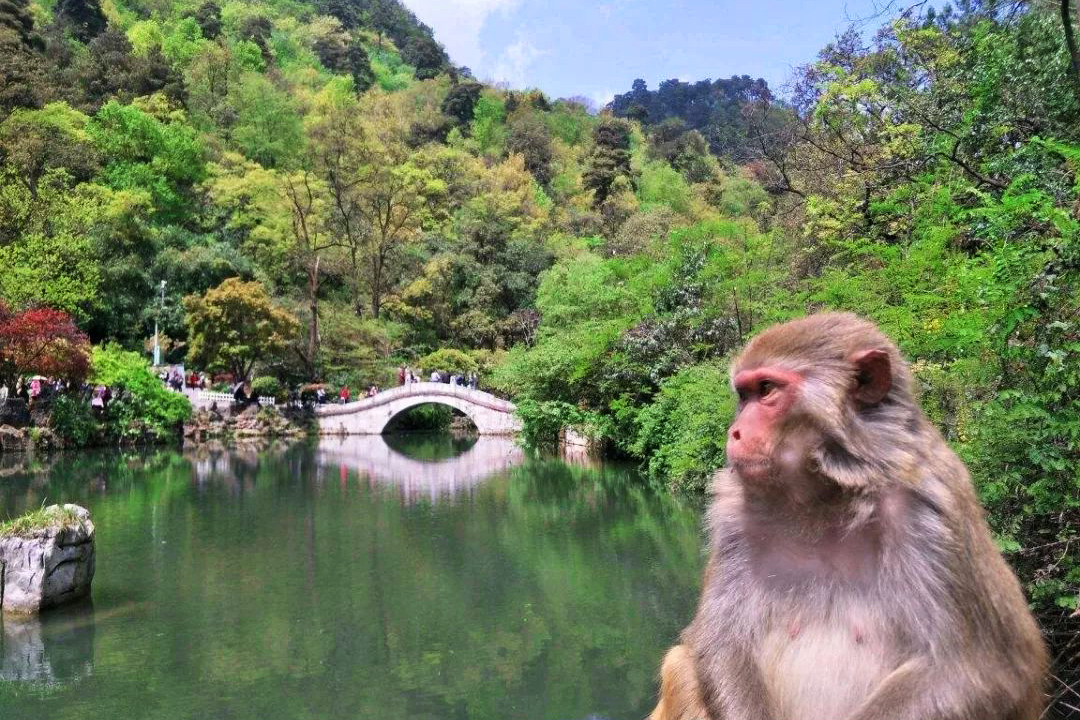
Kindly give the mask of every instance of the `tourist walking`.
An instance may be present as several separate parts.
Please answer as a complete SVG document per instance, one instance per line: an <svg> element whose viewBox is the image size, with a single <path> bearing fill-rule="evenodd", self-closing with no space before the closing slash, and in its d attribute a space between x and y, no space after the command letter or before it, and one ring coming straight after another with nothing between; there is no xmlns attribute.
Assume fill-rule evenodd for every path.
<svg viewBox="0 0 1080 720"><path fill-rule="evenodd" d="M348 403L350 399L350 391L348 385L343 385L340 390L339 395L339 402L342 404Z"/></svg>
<svg viewBox="0 0 1080 720"><path fill-rule="evenodd" d="M398 385L401 386L406 384L406 370L404 366L400 366L397 373L398 381Z"/></svg>

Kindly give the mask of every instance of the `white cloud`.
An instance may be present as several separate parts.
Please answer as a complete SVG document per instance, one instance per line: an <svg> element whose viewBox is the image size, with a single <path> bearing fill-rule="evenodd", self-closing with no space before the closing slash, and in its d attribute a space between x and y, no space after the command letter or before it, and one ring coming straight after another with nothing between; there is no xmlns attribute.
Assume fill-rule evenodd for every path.
<svg viewBox="0 0 1080 720"><path fill-rule="evenodd" d="M533 62L547 53L538 49L527 39L523 36L519 36L516 42L506 47L494 62L490 74L492 79L497 82L504 82L515 88L522 88L529 85L528 72Z"/></svg>
<svg viewBox="0 0 1080 720"><path fill-rule="evenodd" d="M481 31L488 18L495 13L508 11L520 4L521 0L404 0L405 5L434 30L436 39L446 47L453 63L467 66L477 72L484 66L485 54L480 44Z"/></svg>

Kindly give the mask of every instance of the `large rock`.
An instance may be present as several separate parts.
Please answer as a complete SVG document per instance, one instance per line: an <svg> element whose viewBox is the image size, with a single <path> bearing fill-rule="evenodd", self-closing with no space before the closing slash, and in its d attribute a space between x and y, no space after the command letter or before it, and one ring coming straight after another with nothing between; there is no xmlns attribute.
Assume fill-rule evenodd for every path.
<svg viewBox="0 0 1080 720"><path fill-rule="evenodd" d="M89 595L95 568L94 526L86 509L76 505L68 505L61 507L53 505L44 511L54 518L22 534L0 539L0 608L6 613L34 614L48 608L68 603Z"/></svg>
<svg viewBox="0 0 1080 720"><path fill-rule="evenodd" d="M26 401L19 397L10 396L0 404L0 425L8 425L18 428L23 428L28 427L31 423L31 415Z"/></svg>
<svg viewBox="0 0 1080 720"><path fill-rule="evenodd" d="M28 449L28 442L24 431L9 425L0 425L0 451L7 452L22 452Z"/></svg>

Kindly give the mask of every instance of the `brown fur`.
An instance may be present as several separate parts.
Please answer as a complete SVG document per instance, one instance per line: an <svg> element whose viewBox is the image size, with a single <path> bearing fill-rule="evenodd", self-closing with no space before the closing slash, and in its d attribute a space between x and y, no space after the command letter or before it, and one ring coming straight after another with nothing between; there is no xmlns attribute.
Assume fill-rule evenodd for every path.
<svg viewBox="0 0 1080 720"><path fill-rule="evenodd" d="M695 668L687 647L683 645L676 645L667 652L661 667L661 680L660 701L647 720L700 720L708 716L701 701Z"/></svg>
<svg viewBox="0 0 1080 720"><path fill-rule="evenodd" d="M910 373L894 344L871 324L849 314L822 314L773 327L752 340L733 366L733 372L774 366L802 375L797 397L773 443L778 452L793 446L806 449L806 468L795 477L774 475L761 482L745 482L731 469L717 474L708 516L710 556L698 612L662 668L661 697L652 720L1007 720L1038 720L1044 704L1043 686L1047 665L1046 649L1016 579L994 545L965 467L918 409ZM886 358L888 392L873 404L858 401L866 369L851 359L868 350Z"/></svg>

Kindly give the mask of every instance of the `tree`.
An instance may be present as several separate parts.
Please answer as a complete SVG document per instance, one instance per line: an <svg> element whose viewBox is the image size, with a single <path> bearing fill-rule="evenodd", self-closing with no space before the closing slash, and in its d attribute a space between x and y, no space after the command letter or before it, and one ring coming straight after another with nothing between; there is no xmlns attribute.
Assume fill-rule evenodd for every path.
<svg viewBox="0 0 1080 720"><path fill-rule="evenodd" d="M554 159L554 152L551 132L545 123L532 113L514 118L510 123L507 149L508 153L518 153L523 156L525 167L541 186L548 186L553 176L552 163Z"/></svg>
<svg viewBox="0 0 1080 720"><path fill-rule="evenodd" d="M123 31L110 27L89 42L85 55L80 56L74 68L73 82L81 91L81 109L93 113L111 98L127 103L133 98L161 91L175 103L184 99L183 82L162 54L160 48L154 47L144 56L133 55L133 46Z"/></svg>
<svg viewBox="0 0 1080 720"><path fill-rule="evenodd" d="M484 87L479 83L470 81L457 84L451 88L441 105L442 112L458 121L462 126L469 123L473 120L475 106L481 95Z"/></svg>
<svg viewBox="0 0 1080 720"><path fill-rule="evenodd" d="M163 122L135 105L124 105L112 100L102 108L88 125L88 133L106 161L105 180L112 188L149 191L159 212L165 217L179 217L188 210L192 186L206 177L205 151L197 131L189 125L181 122Z"/></svg>
<svg viewBox="0 0 1080 720"><path fill-rule="evenodd" d="M633 172L631 168L630 135L630 126L626 121L605 116L596 127L593 134L594 147L589 159L589 165L583 176L583 183L586 189L594 191L593 204L597 209L606 201L617 178L624 177L633 182Z"/></svg>
<svg viewBox="0 0 1080 720"><path fill-rule="evenodd" d="M15 42L28 49L43 50L45 45L35 31L33 19L29 9L29 0L4 0L0 5L0 31L4 32L8 39Z"/></svg>
<svg viewBox="0 0 1080 720"><path fill-rule="evenodd" d="M616 117L635 119L648 128L671 118L683 119L689 129L698 130L707 141L711 152L740 161L750 156L754 144L743 116L743 108L749 103L773 99L766 81L744 75L712 81L708 79L692 83L671 79L662 82L656 91L648 90L646 83L640 79L634 81L631 91L614 97L609 107Z"/></svg>
<svg viewBox="0 0 1080 720"><path fill-rule="evenodd" d="M22 374L40 374L79 383L86 377L90 366L90 346L86 335L79 330L71 316L64 312L48 308L36 308L14 313L0 300L0 377L12 388L16 376Z"/></svg>
<svg viewBox="0 0 1080 720"><path fill-rule="evenodd" d="M0 115L16 107L39 107L44 99L47 75L45 71L49 64L42 52L46 44L35 31L32 15L29 10L29 0L2 0L0 4Z"/></svg>
<svg viewBox="0 0 1080 720"><path fill-rule="evenodd" d="M196 11L194 17L200 28L203 37L209 40L215 40L221 33L222 28L221 11L220 6L213 0L206 0Z"/></svg>
<svg viewBox="0 0 1080 720"><path fill-rule="evenodd" d="M55 14L58 22L69 28L72 35L83 43L88 42L105 31L108 22L102 10L99 0L59 0L55 7Z"/></svg>
<svg viewBox="0 0 1080 720"><path fill-rule="evenodd" d="M239 81L230 87L230 98L237 120L232 132L232 140L247 156L269 168L288 167L302 148L303 139L300 117L295 104L288 94L280 90L264 75L252 71L242 75Z"/></svg>
<svg viewBox="0 0 1080 720"><path fill-rule="evenodd" d="M293 315L273 305L264 286L257 281L245 282L237 278L229 278L202 296L190 295L184 298L189 343L188 358L192 361L210 367L226 368L238 379L247 380L257 362L270 360L284 352L299 328L299 323Z"/></svg>
<svg viewBox="0 0 1080 720"><path fill-rule="evenodd" d="M302 269L306 277L306 288L309 316L308 334L305 346L299 353L310 378L316 379L319 368L320 333L319 296L324 269L323 264L325 252L342 244L328 230L328 199L325 185L309 171L305 170L294 174L284 176L282 191L290 209L292 242L289 253L292 264Z"/></svg>
<svg viewBox="0 0 1080 720"><path fill-rule="evenodd" d="M318 123L313 124L311 134L319 171L330 197L330 223L337 242L347 249L358 285L366 285L369 294L371 315L376 319L380 315L383 297L388 291L394 266L407 244L417 235L426 221L437 212L447 191L447 184L415 160L405 140L404 119L390 101L383 99L376 110L386 114L370 127L358 121L355 105L349 102L329 108Z"/></svg>
<svg viewBox="0 0 1080 720"><path fill-rule="evenodd" d="M375 78L368 55L361 41L356 37L349 41L346 52L346 68L352 77L355 91L359 94L367 90L374 84Z"/></svg>
<svg viewBox="0 0 1080 720"><path fill-rule="evenodd" d="M448 66L448 58L444 49L431 37L427 35L418 35L409 39L402 51L402 59L409 64L414 66L416 78L421 80L434 78Z"/></svg>
<svg viewBox="0 0 1080 720"><path fill-rule="evenodd" d="M248 16L241 24L237 32L240 39L254 42L259 48L265 62L269 65L273 59L273 55L268 44L273 31L273 24L271 20L263 16Z"/></svg>
<svg viewBox="0 0 1080 720"><path fill-rule="evenodd" d="M98 168L97 156L86 131L87 117L64 103L52 103L40 110L18 109L0 124L0 160L14 171L17 178L25 187L33 199L37 199L39 185L50 171L64 170L72 182L88 181Z"/></svg>

